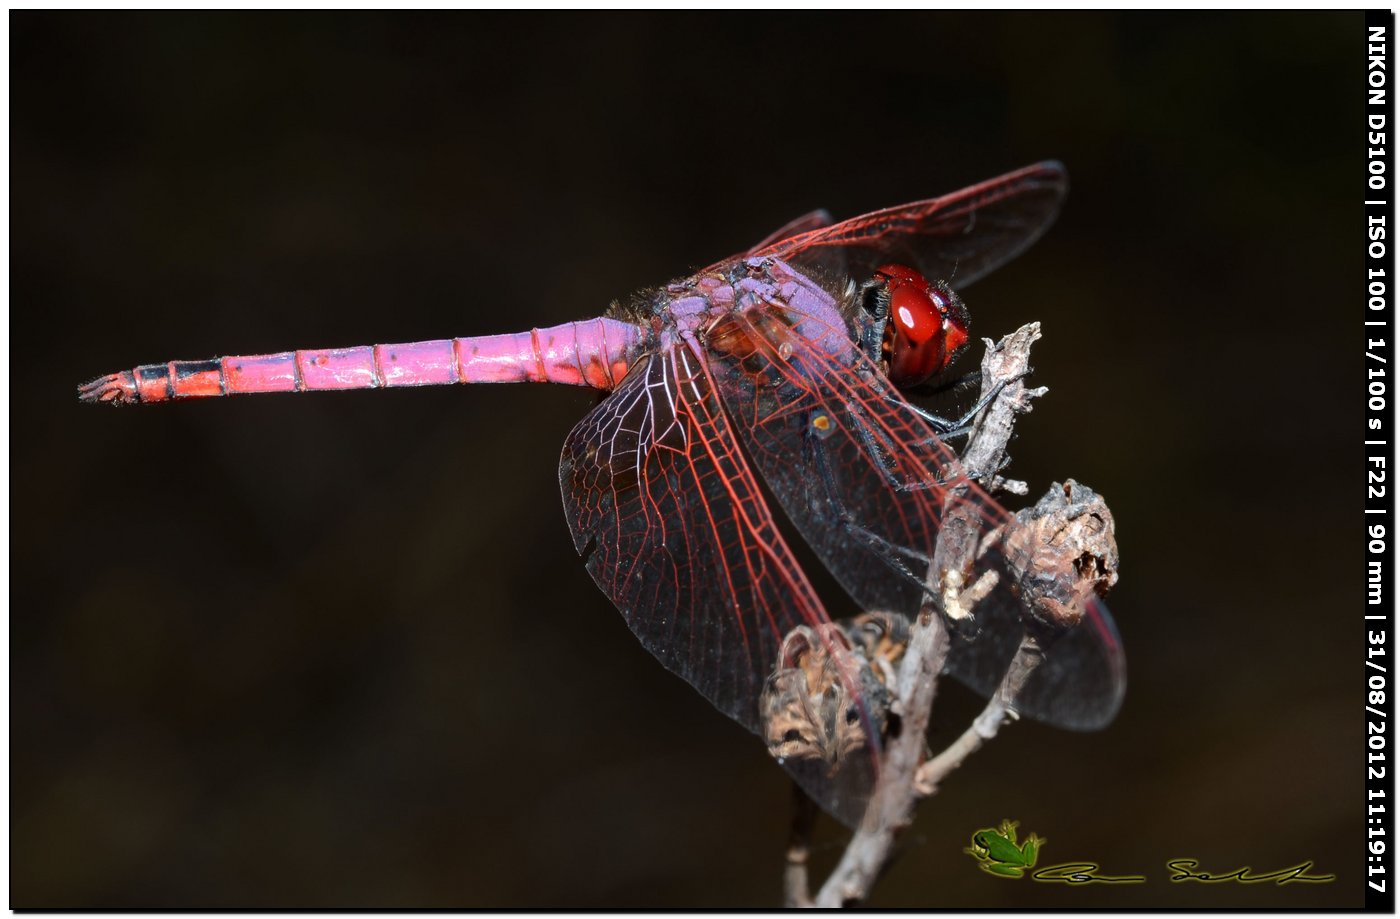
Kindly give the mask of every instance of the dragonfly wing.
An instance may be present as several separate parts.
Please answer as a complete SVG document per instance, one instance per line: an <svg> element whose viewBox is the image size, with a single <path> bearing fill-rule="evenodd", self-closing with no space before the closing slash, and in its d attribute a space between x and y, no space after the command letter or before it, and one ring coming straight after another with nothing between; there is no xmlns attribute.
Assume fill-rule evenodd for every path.
<svg viewBox="0 0 1400 919"><path fill-rule="evenodd" d="M566 514L574 541L596 583L613 601L645 648L732 718L761 735L760 698L786 636L800 626L820 626L830 619L781 535L723 411L705 364L683 345L640 362L614 392L589 413L568 436L561 459L560 478ZM848 823L859 819L869 787L871 771L836 777L797 763L785 764L817 802Z"/></svg>
<svg viewBox="0 0 1400 919"><path fill-rule="evenodd" d="M1033 677L1027 691L1035 701L1029 712L1032 716L1073 730L1099 730L1112 722L1121 707L1127 684L1126 664L1120 637L1114 621L1105 604L1096 597L1086 603L1085 620L1081 626L1069 632L1052 647ZM1098 700L1095 705L1084 705L1079 700L1087 698Z"/></svg>
<svg viewBox="0 0 1400 919"><path fill-rule="evenodd" d="M984 570L998 577L990 594L970 608L971 619L955 630L948 670L986 696L994 694L1022 633L1014 567L1004 556L985 535L1005 532L1013 517L963 473L955 456L880 372L850 341L846 330L826 327L831 320L797 314L789 304L770 303L727 315L711 332L711 341L722 343L713 365L718 387L757 468L800 532L863 610L914 614L927 600L943 606L938 585L930 585L929 570L944 570L934 556L959 548L969 586ZM1034 673L1015 702L1018 711L1068 728L1100 727L1116 713L1124 687L1121 649L1106 610L1095 602L1085 611L1090 621L1069 633L1047 658L1056 665ZM944 609L951 619L969 611Z"/></svg>
<svg viewBox="0 0 1400 919"><path fill-rule="evenodd" d="M1067 176L1061 163L1050 161L1030 166L944 196L876 211L823 228L817 228L779 239L751 253L757 256L773 256L834 276L841 271L858 281L870 277L881 264L898 263L917 268L927 277L949 281L956 289L970 284L1021 253L1052 224L1067 190Z"/></svg>
<svg viewBox="0 0 1400 919"><path fill-rule="evenodd" d="M771 248L787 239L831 226L834 220L826 209L818 209L794 219L771 233L762 240L743 252L737 253L697 271L695 275L703 275L736 261L746 259ZM827 253L830 257L823 265L831 276L843 275L844 262L838 249L828 249Z"/></svg>
<svg viewBox="0 0 1400 919"><path fill-rule="evenodd" d="M773 232L751 248L749 254L757 253L791 237L829 227L834 222L831 214L824 209L819 209L794 219Z"/></svg>

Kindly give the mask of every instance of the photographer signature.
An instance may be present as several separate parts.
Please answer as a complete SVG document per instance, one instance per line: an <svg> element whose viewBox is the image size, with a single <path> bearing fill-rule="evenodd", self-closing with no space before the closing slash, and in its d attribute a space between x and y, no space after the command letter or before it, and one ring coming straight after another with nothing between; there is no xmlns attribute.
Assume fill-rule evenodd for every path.
<svg viewBox="0 0 1400 919"><path fill-rule="evenodd" d="M1046 840L1033 833L1023 843L1017 841L1016 822L1003 820L999 827L979 830L972 835L972 845L963 850L978 861L982 870L997 877L1016 878L1028 875L1036 881L1065 883L1073 885L1095 883L1144 883L1146 876L1112 876L1099 874L1100 866L1090 861L1064 863L1037 869L1035 865ZM1314 875L1307 873L1315 867L1311 860L1270 872L1256 873L1252 866L1245 866L1225 873L1215 874L1200 870L1199 859L1180 858L1167 861L1167 868L1172 872L1168 879L1173 883L1193 882L1210 884L1229 882L1244 884L1271 882L1279 886L1294 882L1324 883L1334 881L1335 875Z"/></svg>

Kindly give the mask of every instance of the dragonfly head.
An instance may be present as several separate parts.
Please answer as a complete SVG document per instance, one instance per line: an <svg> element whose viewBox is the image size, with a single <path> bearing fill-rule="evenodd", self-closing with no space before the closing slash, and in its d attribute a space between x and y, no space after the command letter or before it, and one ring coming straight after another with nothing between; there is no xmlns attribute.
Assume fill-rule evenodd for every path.
<svg viewBox="0 0 1400 919"><path fill-rule="evenodd" d="M945 283L928 280L916 270L896 263L879 266L867 291L867 308L878 318L886 321L881 351L890 381L902 389L918 385L946 368L967 344L969 323L966 307Z"/></svg>

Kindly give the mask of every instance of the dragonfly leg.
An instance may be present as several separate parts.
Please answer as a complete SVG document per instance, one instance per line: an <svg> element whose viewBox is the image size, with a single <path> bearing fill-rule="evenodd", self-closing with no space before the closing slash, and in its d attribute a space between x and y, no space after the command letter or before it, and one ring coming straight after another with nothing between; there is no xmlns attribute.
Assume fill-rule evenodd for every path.
<svg viewBox="0 0 1400 919"><path fill-rule="evenodd" d="M931 558L913 549L895 544L858 523L855 516L847 506L832 471L825 451L817 445L812 451L812 465L815 469L828 505L835 510L835 523L872 549L879 550L875 554L890 567L896 575L914 585L932 597L925 578L914 570L913 564L921 564L925 569L931 562ZM879 455L879 451L872 451L872 455Z"/></svg>
<svg viewBox="0 0 1400 919"><path fill-rule="evenodd" d="M964 584L961 575L955 571L944 572L935 577L929 575L934 559L917 550L898 544L859 524L840 496L825 462L820 460L817 464L830 504L836 508L836 523L857 539L872 549L877 557L898 577L919 589L923 595L953 621L972 621L973 609L995 588L1001 577L994 571L984 571L970 584ZM982 558L1002 536L1000 527L983 535L975 550L975 558Z"/></svg>
<svg viewBox="0 0 1400 919"><path fill-rule="evenodd" d="M808 440L808 451L828 507L834 510L834 523L867 548L901 579L917 588L924 597L953 621L973 621L973 609L995 588L1001 577L994 571L986 570L970 582L965 582L962 572L956 566L944 568L936 559L916 549L899 544L861 524L846 503L826 451L819 445L822 438L818 435ZM886 461L891 454L881 449L880 437L853 413L854 428L866 442L868 455L881 458L879 465L892 486L904 491L932 487L947 487L946 483L921 482L912 484L902 480ZM982 559L1003 537L1002 527L997 527L982 534L968 549L970 560Z"/></svg>
<svg viewBox="0 0 1400 919"><path fill-rule="evenodd" d="M927 577L916 572L914 566L904 560L907 559L926 568L932 560L924 554L896 544L855 522L849 512L842 505L839 509L837 521L840 526L870 547L881 550L875 553L898 577L919 589L930 599L938 599L938 594L929 585Z"/></svg>
<svg viewBox="0 0 1400 919"><path fill-rule="evenodd" d="M974 420L1001 392L1008 381L998 381L990 393L958 420L945 419L911 403L901 403L936 428L940 425L948 425L951 429L937 433L935 437L925 441L918 442L915 446L926 446L936 441L943 443L954 437L966 437L972 433ZM998 457L997 468L988 470L977 468L963 463L952 479L963 478L987 486L1011 461L1004 453ZM895 487L903 491L926 489L931 485L926 482L910 483L901 481L886 467L886 479ZM863 438L868 445L872 444L876 435L861 425ZM1006 481L999 483L1001 487L1018 494L1024 493L1015 487L1017 483ZM931 484L943 487L956 483L950 481L946 474Z"/></svg>
<svg viewBox="0 0 1400 919"><path fill-rule="evenodd" d="M1009 380L1001 380L971 408L957 419L947 419L912 403L906 403L908 408L933 427L939 439L944 440L956 437L964 437L971 433L973 421L1000 393Z"/></svg>
<svg viewBox="0 0 1400 919"><path fill-rule="evenodd" d="M922 474L916 479L911 479L895 467L894 457L898 455L889 437L865 422L856 411L852 411L850 417L854 431L864 444L869 455L877 460L880 471L890 486L898 491L909 492L946 489L967 476L961 469L950 465L937 470L932 477Z"/></svg>
<svg viewBox="0 0 1400 919"><path fill-rule="evenodd" d="M921 396L934 396L951 391L968 388L976 384L980 384L982 377L980 370L974 370L953 378L944 378L936 377L929 381L904 388L905 393Z"/></svg>

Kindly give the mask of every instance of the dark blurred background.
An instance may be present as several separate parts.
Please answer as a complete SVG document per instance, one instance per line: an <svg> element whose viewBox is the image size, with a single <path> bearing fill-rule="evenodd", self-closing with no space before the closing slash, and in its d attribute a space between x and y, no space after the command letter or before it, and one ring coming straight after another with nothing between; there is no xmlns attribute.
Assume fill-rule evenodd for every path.
<svg viewBox="0 0 1400 919"><path fill-rule="evenodd" d="M564 436L595 400L582 389L487 387L239 399L117 411L77 404L73 387L95 375L145 362L519 330L597 314L613 300L744 247L795 215L823 205L839 217L952 190L1044 157L1066 162L1073 188L1059 223L1035 248L967 293L978 336L999 336L1032 319L1044 323L1033 380L1051 389L1019 427L1011 472L1041 490L1071 476L1105 494L1117 516L1123 579L1111 599L1130 657L1130 691L1118 722L1089 736L1018 723L977 755L925 805L873 906L1359 905L1362 899L1360 649L1362 16L1341 14L513 15L11 14L11 25L11 882L13 907L777 906L790 803L787 780L760 744L642 651L575 555L561 510L555 470ZM1076 888L990 879L962 851L972 832L1009 817L1050 840L1042 863L1087 859L1149 884ZM1185 855L1218 872L1315 862L1334 884L1170 885L1164 861ZM950 688L935 715L936 743L960 732L976 702ZM817 867L837 857L844 835L826 823Z"/></svg>

